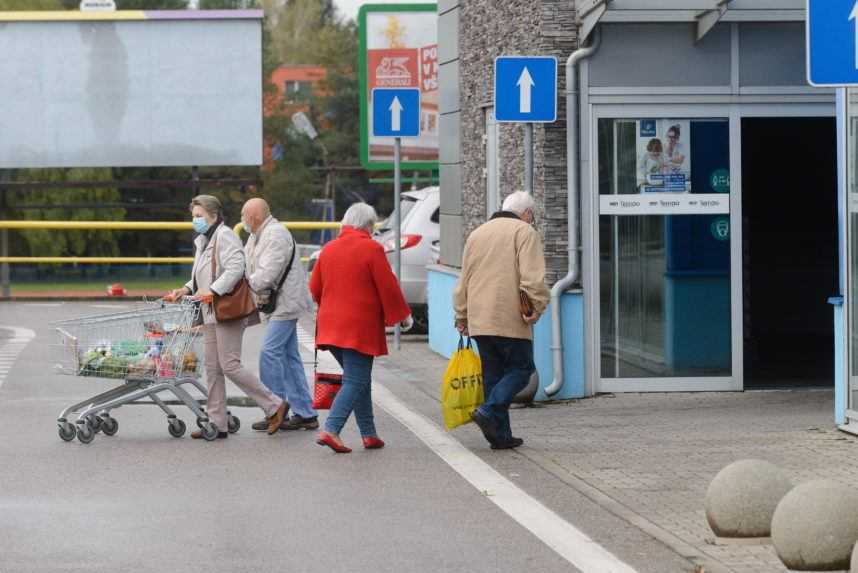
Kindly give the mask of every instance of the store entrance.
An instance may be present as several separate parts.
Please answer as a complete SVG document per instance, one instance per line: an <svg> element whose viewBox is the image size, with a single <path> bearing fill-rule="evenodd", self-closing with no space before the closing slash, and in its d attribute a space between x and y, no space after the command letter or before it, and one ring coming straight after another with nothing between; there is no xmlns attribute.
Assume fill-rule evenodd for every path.
<svg viewBox="0 0 858 573"><path fill-rule="evenodd" d="M832 311L826 300L838 291L836 123L833 118L756 118L742 120L743 295L744 389L813 386L832 386L834 377L834 343Z"/></svg>

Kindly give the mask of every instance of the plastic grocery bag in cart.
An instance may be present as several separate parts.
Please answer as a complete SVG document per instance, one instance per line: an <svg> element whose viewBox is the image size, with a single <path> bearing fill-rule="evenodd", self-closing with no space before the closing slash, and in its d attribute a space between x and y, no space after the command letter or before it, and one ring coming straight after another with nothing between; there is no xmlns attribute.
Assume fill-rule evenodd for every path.
<svg viewBox="0 0 858 573"><path fill-rule="evenodd" d="M471 341L469 337L466 346L461 335L457 350L451 357L443 379L441 390L441 400L443 417L445 426L448 430L467 423L471 421L471 414L484 400L484 393L481 360L471 347Z"/></svg>

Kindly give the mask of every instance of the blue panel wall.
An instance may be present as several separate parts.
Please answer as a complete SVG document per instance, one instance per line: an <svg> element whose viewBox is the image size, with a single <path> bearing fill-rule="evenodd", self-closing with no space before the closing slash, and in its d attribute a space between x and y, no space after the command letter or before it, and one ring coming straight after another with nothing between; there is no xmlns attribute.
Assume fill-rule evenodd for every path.
<svg viewBox="0 0 858 573"><path fill-rule="evenodd" d="M552 399L567 399L585 396L583 352L584 341L583 318L583 295L579 293L566 293L561 299L562 332L564 347L564 365L565 383L559 394L555 395ZM454 318L452 296L458 277L446 272L430 269L428 274L429 320L429 345L432 350L445 357L449 357L455 349L458 341L458 334L453 326ZM549 308L534 328L534 357L540 380L540 388L535 399L539 401L548 400L543 389L553 381L553 371L551 349L551 321Z"/></svg>
<svg viewBox="0 0 858 573"><path fill-rule="evenodd" d="M455 350L458 342L458 334L454 326L455 317L452 300L452 294L459 277L448 273L430 269L428 271L428 301L429 323L429 344L431 349L437 353L449 358Z"/></svg>

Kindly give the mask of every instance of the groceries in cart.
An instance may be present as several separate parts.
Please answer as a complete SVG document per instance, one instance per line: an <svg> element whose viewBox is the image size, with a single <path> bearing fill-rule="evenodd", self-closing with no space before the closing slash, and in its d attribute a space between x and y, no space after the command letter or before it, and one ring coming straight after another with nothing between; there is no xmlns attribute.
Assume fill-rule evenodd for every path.
<svg viewBox="0 0 858 573"><path fill-rule="evenodd" d="M100 340L88 349L82 349L78 374L82 376L123 379L127 377L143 377L156 376L160 378L171 377L178 375L195 373L199 365L199 360L195 352L188 350L179 354L165 350L165 338L179 331L179 325L165 324L158 320L152 320L143 322L144 332L143 340L124 339L114 342L107 340Z"/></svg>

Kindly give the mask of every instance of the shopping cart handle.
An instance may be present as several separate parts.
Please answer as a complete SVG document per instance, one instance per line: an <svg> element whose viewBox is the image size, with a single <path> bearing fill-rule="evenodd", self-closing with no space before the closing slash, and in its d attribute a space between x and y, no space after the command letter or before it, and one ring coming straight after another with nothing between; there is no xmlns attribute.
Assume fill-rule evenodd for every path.
<svg viewBox="0 0 858 573"><path fill-rule="evenodd" d="M194 300L197 300L204 304L212 304L213 300L213 293L205 293L207 294L197 295L191 298Z"/></svg>

